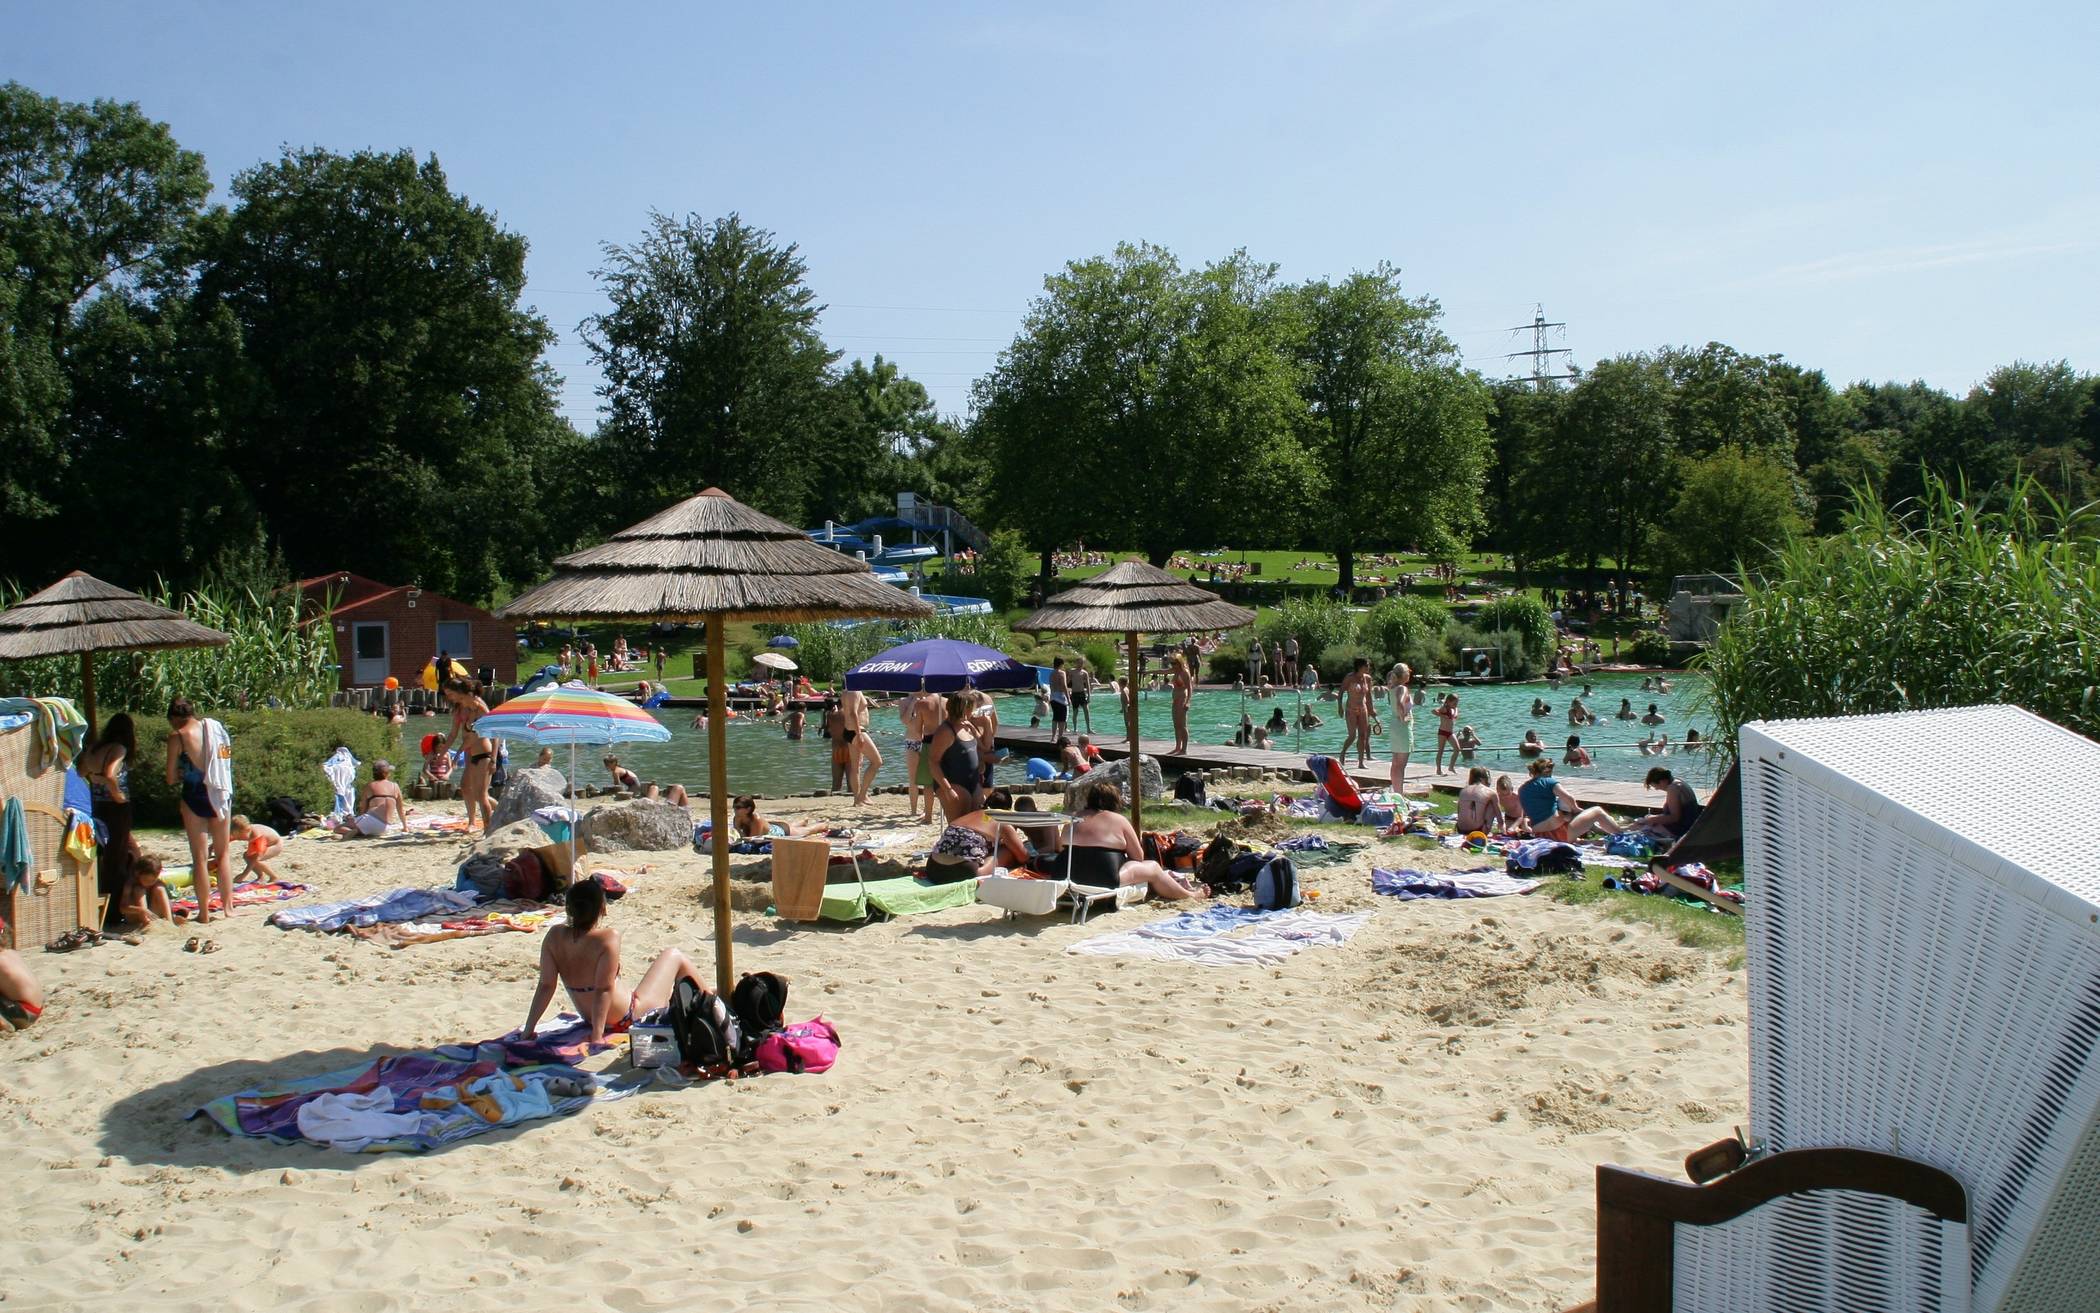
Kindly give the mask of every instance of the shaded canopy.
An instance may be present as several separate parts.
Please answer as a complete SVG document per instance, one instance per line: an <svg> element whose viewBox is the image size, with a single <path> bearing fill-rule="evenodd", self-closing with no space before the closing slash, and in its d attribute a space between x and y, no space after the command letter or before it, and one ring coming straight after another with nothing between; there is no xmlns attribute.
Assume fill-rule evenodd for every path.
<svg viewBox="0 0 2100 1313"><path fill-rule="evenodd" d="M1017 627L1029 631L1075 633L1183 633L1240 628L1254 623L1256 614L1143 561L1123 561L1100 575L1054 596Z"/></svg>
<svg viewBox="0 0 2100 1313"><path fill-rule="evenodd" d="M138 651L223 646L231 641L228 635L189 620L181 614L78 570L0 614L0 660L16 660L107 651Z"/></svg>
<svg viewBox="0 0 2100 1313"><path fill-rule="evenodd" d="M610 621L643 618L667 621L699 621L718 614L756 621L791 622L870 617L922 618L934 613L930 604L876 578L865 562L810 541L801 531L743 505L717 488L710 488L614 535L600 545L559 558L553 578L514 599L498 613L507 618Z"/></svg>

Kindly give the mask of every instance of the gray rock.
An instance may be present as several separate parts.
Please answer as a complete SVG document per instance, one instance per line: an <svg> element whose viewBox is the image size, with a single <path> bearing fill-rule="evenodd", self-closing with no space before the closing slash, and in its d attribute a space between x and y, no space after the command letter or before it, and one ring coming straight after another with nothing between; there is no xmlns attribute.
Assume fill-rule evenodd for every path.
<svg viewBox="0 0 2100 1313"><path fill-rule="evenodd" d="M1068 813L1075 813L1083 808L1087 788L1098 783L1112 783L1123 792L1126 802L1129 795L1127 759L1104 762L1065 785L1065 805ZM1162 771L1157 760L1149 756L1140 758L1139 778L1142 795L1146 800L1160 800L1164 792Z"/></svg>
<svg viewBox="0 0 2100 1313"><path fill-rule="evenodd" d="M687 847L692 842L694 823L689 808L658 800L637 800L629 802L597 807L586 814L580 826L579 834L593 852L630 851L668 851Z"/></svg>
<svg viewBox="0 0 2100 1313"><path fill-rule="evenodd" d="M504 791L489 821L488 829L492 831L519 821L531 821L536 810L545 807L566 805L566 781L561 772L551 767L542 768L529 767L510 771Z"/></svg>

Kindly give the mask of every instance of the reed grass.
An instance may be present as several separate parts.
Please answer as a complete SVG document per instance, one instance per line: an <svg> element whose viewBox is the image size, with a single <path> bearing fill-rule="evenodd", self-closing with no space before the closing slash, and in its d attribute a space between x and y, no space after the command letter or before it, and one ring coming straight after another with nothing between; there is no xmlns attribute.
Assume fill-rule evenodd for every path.
<svg viewBox="0 0 2100 1313"><path fill-rule="evenodd" d="M1696 666L1711 678L1709 697L1718 736L1732 750L1741 724L1762 719L1817 717L1993 703L2013 703L2089 736L2100 733L2100 507L2067 506L2029 478L1979 507L1965 490L1934 480L1918 500L1890 509L1860 495L1843 531L1827 539L1795 541L1781 549L1760 578L1747 578L1744 598Z"/></svg>

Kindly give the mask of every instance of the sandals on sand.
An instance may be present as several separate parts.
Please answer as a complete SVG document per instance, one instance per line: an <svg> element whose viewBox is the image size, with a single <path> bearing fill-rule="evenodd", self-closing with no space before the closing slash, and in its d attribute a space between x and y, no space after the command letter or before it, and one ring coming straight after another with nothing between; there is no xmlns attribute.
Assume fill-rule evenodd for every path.
<svg viewBox="0 0 2100 1313"><path fill-rule="evenodd" d="M183 946L183 951L190 953L199 952L203 941L198 937L193 936L187 940Z"/></svg>
<svg viewBox="0 0 2100 1313"><path fill-rule="evenodd" d="M46 951L54 953L67 953L101 944L104 938L98 931L82 928L68 932L46 946Z"/></svg>

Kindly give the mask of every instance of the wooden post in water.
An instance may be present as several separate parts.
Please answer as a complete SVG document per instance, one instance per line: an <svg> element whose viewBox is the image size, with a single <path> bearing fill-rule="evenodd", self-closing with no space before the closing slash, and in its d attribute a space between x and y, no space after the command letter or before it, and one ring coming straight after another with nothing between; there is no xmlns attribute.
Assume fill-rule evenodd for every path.
<svg viewBox="0 0 2100 1313"><path fill-rule="evenodd" d="M1128 685L1129 696L1126 705L1125 716L1130 748L1128 759L1127 783L1130 789L1130 814L1133 827L1142 835L1141 814L1141 746L1139 724L1137 675L1139 633L1133 630L1126 633L1129 672Z"/></svg>
<svg viewBox="0 0 2100 1313"><path fill-rule="evenodd" d="M724 616L717 612L706 618L709 723L708 727L710 808L715 906L715 940L718 992L726 1000L734 985L730 882L729 799L726 783L726 694Z"/></svg>

